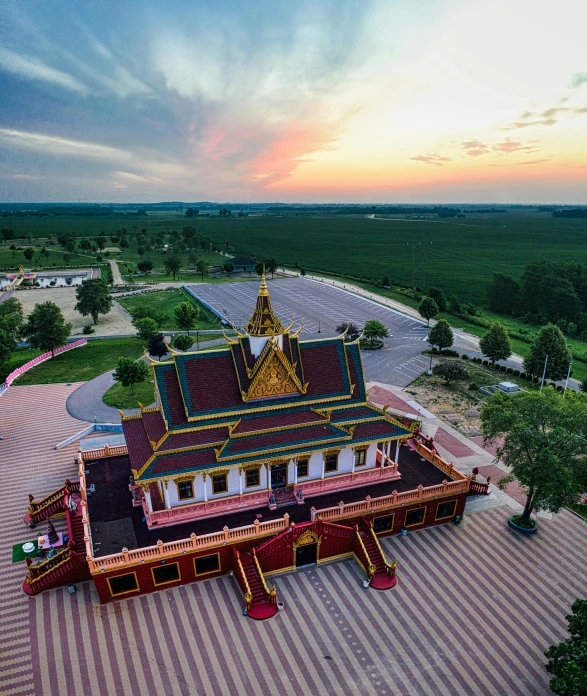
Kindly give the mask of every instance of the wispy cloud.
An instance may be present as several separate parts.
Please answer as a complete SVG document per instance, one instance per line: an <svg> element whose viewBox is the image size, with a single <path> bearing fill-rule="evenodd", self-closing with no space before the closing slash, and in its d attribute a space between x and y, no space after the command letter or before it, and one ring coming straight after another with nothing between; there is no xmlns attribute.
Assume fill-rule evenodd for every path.
<svg viewBox="0 0 587 696"><path fill-rule="evenodd" d="M544 158L542 159L530 160L526 161L509 163L499 164L494 163L487 165L493 167L513 167L531 165L535 165L550 161L550 158Z"/></svg>
<svg viewBox="0 0 587 696"><path fill-rule="evenodd" d="M575 89L587 83L587 72L579 72L573 74L570 83L570 88Z"/></svg>
<svg viewBox="0 0 587 696"><path fill-rule="evenodd" d="M5 147L25 148L53 155L61 155L105 159L122 160L130 158L131 154L124 150L103 145L64 138L44 134L27 132L4 128L0 128L0 142Z"/></svg>
<svg viewBox="0 0 587 696"><path fill-rule="evenodd" d="M557 119L553 118L537 118L539 119L526 120L522 120L514 122L508 126L505 127L501 130L509 130L525 128L540 126L552 126L557 124Z"/></svg>
<svg viewBox="0 0 587 696"><path fill-rule="evenodd" d="M527 144L520 141L514 140L508 137L502 141L492 146L492 150L501 154L510 154L521 151L530 153L539 150L536 146L537 141L529 141Z"/></svg>
<svg viewBox="0 0 587 696"><path fill-rule="evenodd" d="M468 141L465 141L460 144L459 147L464 155L466 156L475 158L488 153L490 149L487 145L482 142L478 140L472 140Z"/></svg>
<svg viewBox="0 0 587 696"><path fill-rule="evenodd" d="M444 162L451 161L452 158L440 155L438 152L428 154L412 156L408 159L412 160L435 166L443 166Z"/></svg>
<svg viewBox="0 0 587 696"><path fill-rule="evenodd" d="M82 93L87 93L87 89L85 85L77 79L71 75L48 66L37 59L22 55L6 49L0 48L0 68L6 71L19 76L28 80L42 81L58 85L67 89Z"/></svg>

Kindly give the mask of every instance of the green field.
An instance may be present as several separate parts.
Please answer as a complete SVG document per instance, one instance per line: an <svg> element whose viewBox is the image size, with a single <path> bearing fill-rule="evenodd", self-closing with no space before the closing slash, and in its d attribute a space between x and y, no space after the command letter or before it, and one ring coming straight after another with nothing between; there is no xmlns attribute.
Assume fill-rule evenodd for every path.
<svg viewBox="0 0 587 696"><path fill-rule="evenodd" d="M119 382L107 390L103 397L103 402L112 407L123 409L127 409L138 408L138 401L145 406L149 406L155 401L154 384L152 380L147 381L134 385L134 393L132 395L133 388L129 387L123 387Z"/></svg>
<svg viewBox="0 0 587 696"><path fill-rule="evenodd" d="M115 368L118 357L127 357L138 358L143 352L143 342L136 338L126 338L124 339L109 339L88 341L87 345L59 355L37 366L17 379L15 385L22 385L73 382L90 380L107 371ZM16 363L12 369L35 357L40 352L29 349L25 351L18 351L13 355L13 359ZM26 360L20 359L26 356Z"/></svg>
<svg viewBox="0 0 587 696"><path fill-rule="evenodd" d="M161 314L166 318L162 327L165 330L178 330L174 318L174 308L182 302L190 302L194 307L198 308L200 313L196 326L196 330L204 330L217 329L221 324L219 319L184 290L179 288L171 290L161 291L121 298L117 301L134 317L134 311L139 308L151 309Z"/></svg>

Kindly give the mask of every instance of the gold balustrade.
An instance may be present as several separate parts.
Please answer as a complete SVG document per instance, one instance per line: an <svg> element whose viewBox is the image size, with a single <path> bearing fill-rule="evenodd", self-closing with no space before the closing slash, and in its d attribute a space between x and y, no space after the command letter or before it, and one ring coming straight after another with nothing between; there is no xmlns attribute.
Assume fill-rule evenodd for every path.
<svg viewBox="0 0 587 696"><path fill-rule="evenodd" d="M376 567L371 563L371 560L360 534L358 527L358 525L355 525L355 537L358 542L366 560L367 568L363 567L369 578L371 581L376 571ZM363 565L359 559L357 559L362 567Z"/></svg>
<svg viewBox="0 0 587 696"><path fill-rule="evenodd" d="M264 589L268 597L272 598L276 597L276 588L275 586L270 590L267 585L257 557L254 547L251 552L254 562L262 583Z"/></svg>
<svg viewBox="0 0 587 696"><path fill-rule="evenodd" d="M239 572L246 589L244 596L247 605L247 609L250 609L252 603L253 597L242 563L240 556L240 552L236 551L235 556L237 564L237 568Z"/></svg>

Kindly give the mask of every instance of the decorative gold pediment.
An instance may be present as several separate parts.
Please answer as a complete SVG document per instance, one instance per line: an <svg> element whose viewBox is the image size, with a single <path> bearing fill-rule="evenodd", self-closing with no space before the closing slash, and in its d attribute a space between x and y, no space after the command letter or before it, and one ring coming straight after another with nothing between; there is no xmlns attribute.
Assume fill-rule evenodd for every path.
<svg viewBox="0 0 587 696"><path fill-rule="evenodd" d="M294 546L301 546L308 545L320 542L320 536L317 534L307 529L298 539L294 544Z"/></svg>
<svg viewBox="0 0 587 696"><path fill-rule="evenodd" d="M301 385L293 367L289 362L277 344L272 344L264 357L260 357L259 364L246 395L243 392L243 401L303 394L307 391L307 384Z"/></svg>

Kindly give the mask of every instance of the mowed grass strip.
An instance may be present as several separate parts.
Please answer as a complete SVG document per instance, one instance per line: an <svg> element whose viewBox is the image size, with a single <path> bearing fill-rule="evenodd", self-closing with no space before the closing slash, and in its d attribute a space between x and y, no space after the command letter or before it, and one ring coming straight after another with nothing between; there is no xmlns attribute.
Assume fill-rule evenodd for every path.
<svg viewBox="0 0 587 696"><path fill-rule="evenodd" d="M33 368L18 379L15 384L22 385L76 382L90 380L107 371L114 369L119 357L125 357L138 358L143 352L143 342L136 338L125 338L123 339L107 339L90 341L84 346L59 355Z"/></svg>
<svg viewBox="0 0 587 696"><path fill-rule="evenodd" d="M103 401L109 406L122 409L128 409L137 408L140 401L145 407L149 406L155 401L154 388L154 384L152 380L148 380L133 386L135 387L123 387L119 382L104 393L103 397Z"/></svg>
<svg viewBox="0 0 587 696"><path fill-rule="evenodd" d="M165 318L162 330L179 330L175 322L174 310L181 302L188 302L200 311L196 326L196 330L205 330L218 329L222 323L218 318L183 289L176 289L153 292L121 298L117 301L134 317L137 309L149 309L162 314Z"/></svg>

